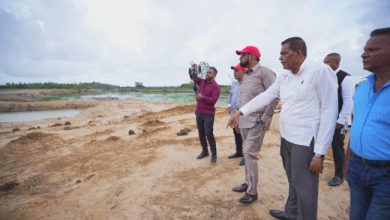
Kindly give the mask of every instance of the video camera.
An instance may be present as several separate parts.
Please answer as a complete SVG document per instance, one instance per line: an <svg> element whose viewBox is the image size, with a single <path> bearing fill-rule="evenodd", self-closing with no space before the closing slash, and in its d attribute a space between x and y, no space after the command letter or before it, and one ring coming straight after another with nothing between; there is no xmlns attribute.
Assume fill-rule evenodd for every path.
<svg viewBox="0 0 390 220"><path fill-rule="evenodd" d="M190 77L194 82L199 74L200 72L201 74L201 66L198 65L194 63L192 63L190 68L189 69L189 73Z"/></svg>
<svg viewBox="0 0 390 220"><path fill-rule="evenodd" d="M194 84L193 89L195 94L198 94L200 92L199 89L196 84L196 80L198 76L201 72L201 66L194 63L191 63L191 67L189 69L189 74L190 78L194 81Z"/></svg>

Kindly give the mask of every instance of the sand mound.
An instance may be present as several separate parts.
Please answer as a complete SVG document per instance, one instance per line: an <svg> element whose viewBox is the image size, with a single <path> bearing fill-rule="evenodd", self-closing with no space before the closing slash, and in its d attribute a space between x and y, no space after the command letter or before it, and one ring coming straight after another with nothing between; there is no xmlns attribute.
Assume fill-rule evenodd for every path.
<svg viewBox="0 0 390 220"><path fill-rule="evenodd" d="M259 158L259 200L248 206L239 205L238 200L242 195L230 190L244 181L244 168L238 165L240 159L226 159L235 149L232 129L226 127L228 116L225 108L218 108L215 120L214 132L217 144L218 159L217 164L211 165L208 158L197 161L196 157L201 150L197 131L193 105L175 106L169 103L146 102L138 100L97 101L96 106L84 110L77 116L70 118L71 126L59 127L49 127L58 122L58 118L43 121L0 124L0 219L241 219L273 219L267 212L272 208L282 208L287 197L288 185L280 157L278 121L279 114L275 114L270 130L266 134ZM333 162L326 158L324 172L320 177L320 186L318 220L348 219L349 203L348 188L346 184L333 188L327 187L327 179L333 175ZM187 135L177 136L178 131L183 128L189 128ZM40 130L27 130L40 125ZM16 126L22 130L15 132L11 132ZM133 131L134 135L129 135L129 131Z"/></svg>
<svg viewBox="0 0 390 220"><path fill-rule="evenodd" d="M18 139L12 141L9 143L14 145L19 144L31 144L32 142L45 141L43 140L49 137L50 137L54 136L51 134L40 132L31 132L33 133L28 133L28 134L18 138Z"/></svg>

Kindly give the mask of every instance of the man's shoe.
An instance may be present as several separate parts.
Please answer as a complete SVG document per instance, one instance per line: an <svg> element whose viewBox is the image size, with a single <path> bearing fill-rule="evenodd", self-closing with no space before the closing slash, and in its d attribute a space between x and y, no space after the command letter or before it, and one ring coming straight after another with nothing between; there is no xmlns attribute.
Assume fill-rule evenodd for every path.
<svg viewBox="0 0 390 220"><path fill-rule="evenodd" d="M343 183L343 178L342 178L338 176L335 176L329 180L328 183L329 186L337 186Z"/></svg>
<svg viewBox="0 0 390 220"><path fill-rule="evenodd" d="M217 159L217 156L216 155L212 155L210 161L212 163L216 163Z"/></svg>
<svg viewBox="0 0 390 220"><path fill-rule="evenodd" d="M237 152L233 154L228 156L228 159L238 158L239 157L243 157L243 154L238 152Z"/></svg>
<svg viewBox="0 0 390 220"><path fill-rule="evenodd" d="M232 191L237 192L245 192L247 190L248 186L248 184L247 183L243 183L242 185L232 188Z"/></svg>
<svg viewBox="0 0 390 220"><path fill-rule="evenodd" d="M277 210L273 209L272 208L269 212L271 216L275 217L273 218L282 219L287 219L287 215L285 211Z"/></svg>
<svg viewBox="0 0 390 220"><path fill-rule="evenodd" d="M240 161L239 165L242 166L246 165L245 164L245 159L243 157Z"/></svg>
<svg viewBox="0 0 390 220"><path fill-rule="evenodd" d="M197 157L197 159L203 159L205 157L209 156L209 153L207 152L202 151Z"/></svg>
<svg viewBox="0 0 390 220"><path fill-rule="evenodd" d="M238 201L241 203L242 203L246 204L251 203L257 200L258 199L258 195L257 194L255 195L251 195L247 193L245 193L245 195Z"/></svg>

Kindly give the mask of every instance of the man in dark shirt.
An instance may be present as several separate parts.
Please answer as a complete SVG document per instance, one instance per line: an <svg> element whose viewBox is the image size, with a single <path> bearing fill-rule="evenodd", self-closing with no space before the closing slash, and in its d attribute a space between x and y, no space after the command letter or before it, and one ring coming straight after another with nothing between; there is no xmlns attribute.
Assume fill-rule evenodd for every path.
<svg viewBox="0 0 390 220"><path fill-rule="evenodd" d="M220 95L220 88L215 79L218 70L214 67L210 67L207 72L206 79L204 79L197 77L193 78L198 86L198 91L195 95L196 102L196 111L195 111L200 143L202 147L202 152L198 155L197 159L201 159L209 155L207 141L210 146L211 156L210 163L216 163L217 159L217 153L215 140L213 132L213 128L215 112L215 105Z"/></svg>

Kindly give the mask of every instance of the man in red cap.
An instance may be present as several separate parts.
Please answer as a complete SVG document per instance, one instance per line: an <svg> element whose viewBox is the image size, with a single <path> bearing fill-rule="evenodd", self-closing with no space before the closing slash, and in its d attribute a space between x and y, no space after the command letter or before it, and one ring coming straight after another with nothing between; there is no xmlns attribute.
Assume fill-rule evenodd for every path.
<svg viewBox="0 0 390 220"><path fill-rule="evenodd" d="M239 200L242 203L251 203L257 200L258 168L258 159L257 155L260 150L265 133L269 126L277 102L275 99L272 103L265 107L259 109L246 117L241 117L238 126L243 139L243 150L245 162L245 173L246 181L241 185L233 188L232 190L236 192L246 192L244 196ZM243 106L259 94L265 91L275 81L276 77L275 73L270 69L259 64L260 58L260 51L255 46L248 46L241 50L237 50L235 54L240 55L240 65L248 69L240 83L239 108Z"/></svg>
<svg viewBox="0 0 390 220"><path fill-rule="evenodd" d="M231 69L234 70L234 78L238 81L233 81L231 85L231 87L228 98L228 111L230 115L234 114L239 108L239 101L240 81L241 83L243 77L247 70L247 68L240 66L240 64L235 65L237 66L231 66ZM242 146L243 141L239 130L236 126L233 130L234 136L235 138L236 152L231 155L228 156L229 159L237 158L239 157L243 157ZM242 158L239 164L240 166L245 165L245 161L244 158Z"/></svg>

